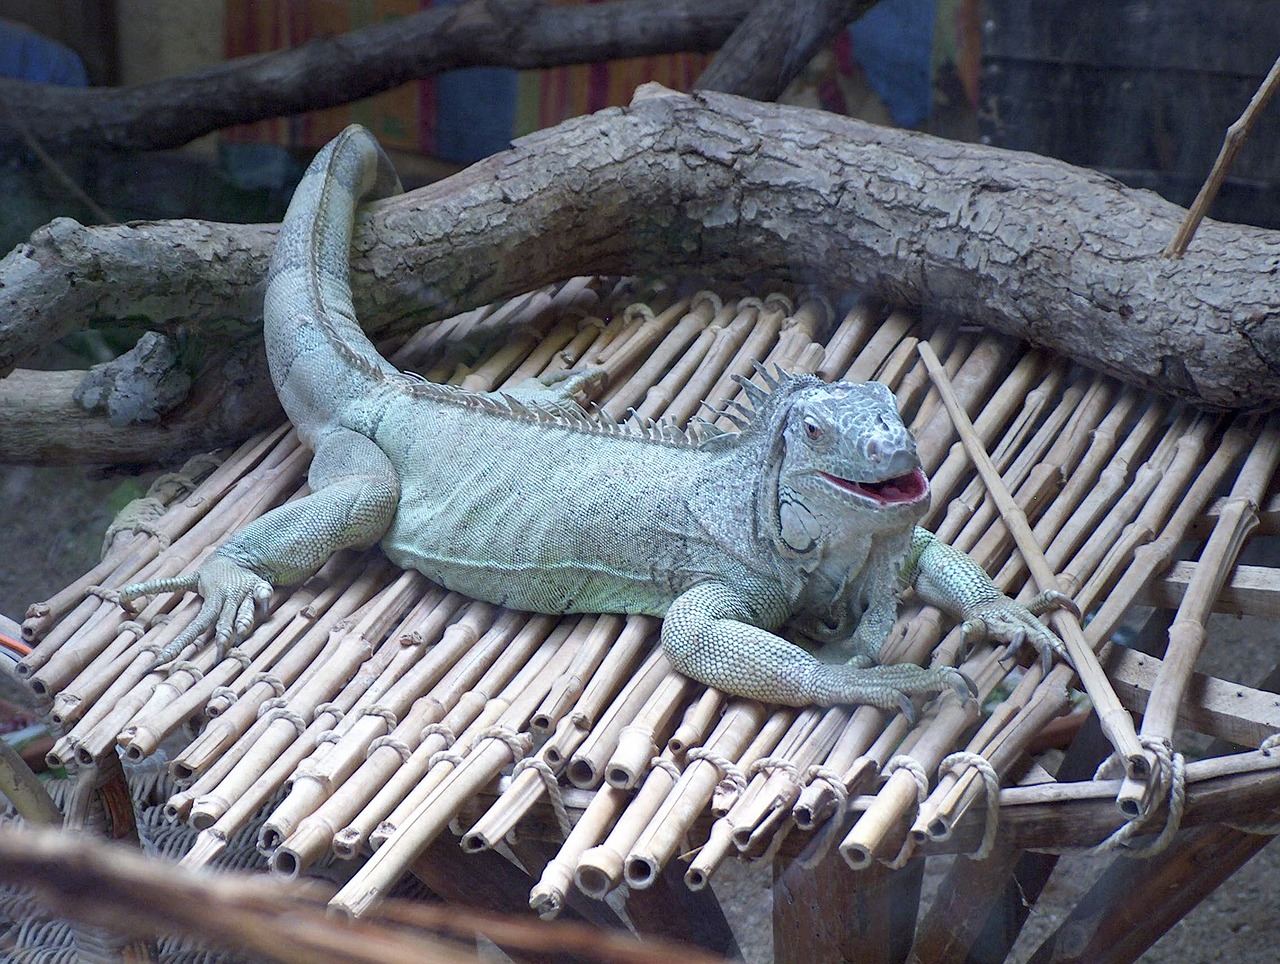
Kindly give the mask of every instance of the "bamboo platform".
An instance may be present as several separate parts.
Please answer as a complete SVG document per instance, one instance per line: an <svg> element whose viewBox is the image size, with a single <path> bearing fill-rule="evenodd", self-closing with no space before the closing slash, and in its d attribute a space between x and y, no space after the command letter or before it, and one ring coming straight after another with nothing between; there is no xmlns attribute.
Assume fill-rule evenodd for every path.
<svg viewBox="0 0 1280 964"><path fill-rule="evenodd" d="M962 960L1011 880L1034 900L1024 856L1103 848L1138 881L1177 874L1192 905L1228 864L1260 849L1280 807L1280 756L1269 749L1280 726L1280 704L1270 692L1194 673L1210 611L1280 613L1280 571L1235 563L1249 535L1280 530L1280 422L1186 409L985 331L928 322L859 302L838 308L809 292L740 294L592 277L443 322L386 351L402 369L484 391L560 368L604 367L610 378L597 404L610 417L684 422L730 401L757 364L890 385L914 434L935 494L927 526L974 556L1012 596L1061 587L1086 616L1053 615L1075 665L1043 666L1030 654L965 641L947 617L906 600L886 660L958 664L979 686L982 708L947 695L918 706L918 722L870 707L793 710L727 697L674 673L656 647L658 620L636 616L544 617L473 602L392 567L377 551L338 554L307 584L275 593L266 622L219 664L211 648L189 648L167 672L145 673L155 650L177 635L199 608L194 597L154 596L136 615L118 607L113 588L186 570L242 524L303 491L308 456L287 426L248 441L216 466L196 464L121 521L99 566L27 615L23 635L39 643L19 668L62 731L49 762L77 771L115 758L143 762L164 744L177 788L160 805L166 818L196 831L181 864L204 867L248 831L275 873L292 878L335 856L350 867L330 906L360 917L410 873L446 893L449 874L493 875L493 851L516 852L530 877L529 906L547 918L609 893L669 888L673 872L702 893L728 858L767 859L790 898L774 913L777 960ZM1040 959L1129 959L1115 934L1169 927L1179 910L1140 903L1142 887L1091 919L1075 958L1046 946ZM920 859L959 853L937 898L917 917ZM1213 756L1184 761L1174 729L1221 740ZM1148 652L1112 640L1149 638L1165 613L1168 646Z"/></svg>

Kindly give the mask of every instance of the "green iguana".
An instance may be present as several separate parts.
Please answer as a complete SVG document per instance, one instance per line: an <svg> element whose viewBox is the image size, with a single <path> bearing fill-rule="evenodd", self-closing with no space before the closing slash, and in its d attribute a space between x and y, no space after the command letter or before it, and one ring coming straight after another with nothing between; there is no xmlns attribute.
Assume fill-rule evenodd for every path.
<svg viewBox="0 0 1280 964"><path fill-rule="evenodd" d="M397 177L370 132L352 125L321 151L307 170L284 219L268 277L264 328L271 375L284 409L314 457L309 471L310 495L269 511L221 545L194 574L131 585L120 591L122 601L158 591L198 590L205 602L193 623L159 655L156 666L169 661L212 626L220 653L247 634L274 587L303 580L339 549L380 544L389 559L459 592L497 604L544 613L616 612L664 616L661 643L672 664L688 676L733 694L788 705L865 703L912 712L911 696L953 689L968 698L973 685L954 668L874 664L895 617L899 593L912 586L919 597L968 622L967 628L1006 642L1031 641L1047 659L1063 645L1033 614L1067 603L1059 594L1044 595L1025 608L1000 593L976 563L916 525L928 506L929 487L890 391L883 384L825 383L811 375L765 374L768 390L742 379L751 404L738 432L626 425L587 415L574 399L600 372L575 372L497 393L472 393L406 376L381 357L356 323L349 287L348 252L357 203L399 191ZM778 634L782 630L819 642L848 644L849 663L828 665Z"/></svg>

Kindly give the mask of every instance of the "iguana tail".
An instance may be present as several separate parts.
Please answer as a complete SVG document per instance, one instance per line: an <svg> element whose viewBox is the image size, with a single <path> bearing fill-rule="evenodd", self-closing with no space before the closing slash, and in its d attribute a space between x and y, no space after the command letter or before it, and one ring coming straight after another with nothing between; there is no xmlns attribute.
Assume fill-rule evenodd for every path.
<svg viewBox="0 0 1280 964"><path fill-rule="evenodd" d="M264 330L271 375L283 407L304 440L312 449L351 400L368 396L371 385L396 372L379 354L361 329L351 301L348 264L355 209L361 201L389 196L402 190L394 169L368 129L352 124L316 155L303 177L287 210L269 270L264 317Z"/></svg>

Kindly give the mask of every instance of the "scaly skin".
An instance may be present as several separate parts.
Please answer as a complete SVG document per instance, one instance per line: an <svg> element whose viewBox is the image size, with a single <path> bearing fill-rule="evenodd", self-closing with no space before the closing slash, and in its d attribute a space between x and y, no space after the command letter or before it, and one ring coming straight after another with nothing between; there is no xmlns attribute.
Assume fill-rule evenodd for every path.
<svg viewBox="0 0 1280 964"><path fill-rule="evenodd" d="M395 564L417 569L450 589L503 605L546 613L619 612L665 616L661 645L679 671L730 693L790 705L865 703L913 712L912 696L953 690L968 698L972 685L952 667L874 666L895 615L899 593L909 587L983 634L1007 642L1029 641L1050 657L1062 644L1029 610L1000 593L976 564L916 525L928 506L929 488L891 394L882 384L824 383L813 376L760 372L767 389L743 380L752 408L743 408L740 433L625 426L586 417L575 394L602 378L600 372L577 372L519 386L512 393L471 393L408 378L380 357L359 328L350 299L346 258L357 202L399 190L390 165L368 132L352 126L316 156L285 217L267 284L265 336L272 377L286 412L315 456L308 476L312 494L274 510L242 529L189 576L125 587L123 602L150 592L196 589L205 600L197 620L158 657L156 666L172 659L212 626L219 652L248 633L273 588L302 580L337 550L379 543ZM779 632L848 646L848 664L823 664Z"/></svg>

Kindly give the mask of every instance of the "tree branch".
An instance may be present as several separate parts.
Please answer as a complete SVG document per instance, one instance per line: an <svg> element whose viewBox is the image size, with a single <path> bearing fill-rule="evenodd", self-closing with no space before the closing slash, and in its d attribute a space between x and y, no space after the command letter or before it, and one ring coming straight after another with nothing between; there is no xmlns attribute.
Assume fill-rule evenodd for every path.
<svg viewBox="0 0 1280 964"><path fill-rule="evenodd" d="M695 84L695 88L736 94L764 101L775 101L788 85L837 32L877 4L878 0L760 0L724 44Z"/></svg>
<svg viewBox="0 0 1280 964"><path fill-rule="evenodd" d="M344 104L445 70L474 66L540 68L678 51L709 52L725 40L753 6L750 0L623 0L586 6L559 6L544 0L467 0L336 36L319 38L293 49L226 61L189 75L121 88L71 88L0 79L0 96L52 152L96 148L135 150L171 148L230 125ZM12 125L0 124L0 147L18 143L21 137Z"/></svg>
<svg viewBox="0 0 1280 964"><path fill-rule="evenodd" d="M669 275L817 285L835 297L857 289L900 305L989 325L1144 387L1216 407L1261 408L1280 403L1280 300L1272 273L1280 262L1280 232L1205 221L1198 245L1179 262L1160 256L1184 211L1148 192L1131 190L1106 176L1041 157L875 126L818 111L764 104L720 94L678 95L650 85L625 109L603 111L534 135L448 179L369 207L357 224L351 276L358 316L378 336L578 275ZM47 226L0 262L0 371L7 371L38 346L102 318L145 318L152 327L197 338L226 337L260 324L262 281L276 229L182 220L84 229L64 219Z"/></svg>

